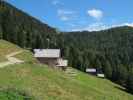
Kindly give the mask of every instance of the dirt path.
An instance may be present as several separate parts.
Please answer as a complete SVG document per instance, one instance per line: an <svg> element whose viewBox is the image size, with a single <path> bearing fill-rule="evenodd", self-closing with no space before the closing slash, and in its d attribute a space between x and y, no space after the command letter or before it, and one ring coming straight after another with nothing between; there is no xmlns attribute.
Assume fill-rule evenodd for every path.
<svg viewBox="0 0 133 100"><path fill-rule="evenodd" d="M23 63L24 61L18 59L14 57L14 56L23 52L24 51L17 51L19 52L14 52L8 55L6 55L6 58L8 61L0 63L0 68L2 68L9 65L16 64Z"/></svg>

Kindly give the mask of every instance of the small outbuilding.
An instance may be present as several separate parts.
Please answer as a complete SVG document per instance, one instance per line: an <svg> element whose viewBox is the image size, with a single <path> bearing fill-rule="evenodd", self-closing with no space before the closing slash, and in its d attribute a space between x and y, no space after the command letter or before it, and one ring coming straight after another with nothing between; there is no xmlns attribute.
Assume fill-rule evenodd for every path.
<svg viewBox="0 0 133 100"><path fill-rule="evenodd" d="M102 71L101 69L91 68L87 68L86 71L86 73L88 73L92 75L94 75L100 78L104 78L105 76Z"/></svg>
<svg viewBox="0 0 133 100"><path fill-rule="evenodd" d="M97 77L102 78L106 77L105 76L102 72L102 74L100 74L98 72Z"/></svg>

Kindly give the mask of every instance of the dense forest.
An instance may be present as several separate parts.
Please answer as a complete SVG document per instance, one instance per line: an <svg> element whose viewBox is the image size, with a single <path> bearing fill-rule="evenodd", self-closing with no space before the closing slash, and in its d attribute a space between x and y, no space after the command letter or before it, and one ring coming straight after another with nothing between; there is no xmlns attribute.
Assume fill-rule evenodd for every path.
<svg viewBox="0 0 133 100"><path fill-rule="evenodd" d="M133 39L133 28L131 27L124 26L101 31L97 32L90 32L86 31L80 32L60 32L53 28L39 21L27 14L20 10L5 2L1 1L0 2L0 39L4 39L19 45L20 46L24 48L32 50L32 49L37 48L60 48L62 51L62 55L63 57L68 59L69 61L69 65L82 71L85 71L86 68L91 68L93 67L101 70L105 74L107 78L125 87L129 92L133 93Z"/></svg>
<svg viewBox="0 0 133 100"><path fill-rule="evenodd" d="M56 31L55 29L50 27L46 24L44 24L41 22L32 17L25 13L17 9L11 5L6 3L6 2L1 1L0 8L0 33L5 33L0 36L6 40L10 41L19 45L22 47L27 47L32 48L30 47L37 48L44 48L48 47L47 44L48 44L46 38L50 38L53 42L55 38L53 37L56 37ZM53 45L55 44L50 44Z"/></svg>

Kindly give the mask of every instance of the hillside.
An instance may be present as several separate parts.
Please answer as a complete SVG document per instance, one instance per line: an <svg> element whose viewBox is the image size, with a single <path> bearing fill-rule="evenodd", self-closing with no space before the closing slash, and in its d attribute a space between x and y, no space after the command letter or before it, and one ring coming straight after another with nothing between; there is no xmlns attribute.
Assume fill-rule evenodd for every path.
<svg viewBox="0 0 133 100"><path fill-rule="evenodd" d="M75 67L78 65L80 66L79 69L83 70L87 67L85 66L95 67L99 67L104 69L105 65L106 66L105 62L109 63L110 66L114 67L120 64L124 66L128 66L132 64L133 60L132 54L133 54L133 33L133 27L123 26L124 27L119 27L113 28L106 30L95 32L90 32L86 31L80 32L65 32L64 35L65 47L67 44L68 48L64 47L65 49L65 54L68 55L68 59L72 60L71 65L74 65ZM75 58L79 58L76 60L75 62ZM80 61L80 65L79 63Z"/></svg>
<svg viewBox="0 0 133 100"><path fill-rule="evenodd" d="M83 71L85 71L86 67L91 67L99 69L105 74L107 78L125 87L131 92L133 93L133 48L133 27L124 26L122 27L117 27L106 30L95 32L90 32L86 31L80 32L69 32L64 34L65 41L67 46L68 46L65 50L66 53L65 54L69 55L68 58L72 66L79 69Z"/></svg>
<svg viewBox="0 0 133 100"><path fill-rule="evenodd" d="M6 56L6 55L11 54L15 52L23 51L19 54L16 54L15 57L20 58L18 59L24 60L24 61L29 63L30 62L37 62L35 58L34 59L32 53L19 47L19 46L14 45L16 44L10 44L12 43L2 40L0 40L0 63L3 62L7 61Z"/></svg>
<svg viewBox="0 0 133 100"><path fill-rule="evenodd" d="M20 46L20 47L32 50L35 48L59 48L61 49L63 58L65 58L69 60L69 66L71 66L75 68L84 72L86 68L94 68L98 69L105 74L106 77L112 81L121 85L125 87L129 92L133 93L133 39L133 28L127 26L112 28L111 29L94 32L82 31L84 32L58 32L56 29L49 26L48 25L41 22L33 17L9 4L1 0L0 5L0 37L5 40L7 40ZM1 57L0 61L5 61L5 57ZM21 56L26 55L25 53Z"/></svg>
<svg viewBox="0 0 133 100"><path fill-rule="evenodd" d="M104 79L100 79L86 74L81 72L74 69L68 68L70 69L75 72L76 72L76 76L72 76L72 75L66 72L62 72L62 71L56 69L52 69L45 65L39 65L33 57L31 53L28 51L25 53L23 53L16 56L20 59L26 60L25 61L25 62L21 64L10 65L3 68L0 68L0 85L1 89L0 90L4 88L13 88L17 89L21 91L22 90L36 98L38 100L131 100L133 99L133 95L126 93L122 87L113 83L108 80ZM0 46L1 54L5 52L7 54L9 50L10 52L9 51L10 54L12 50L25 50L18 47L8 42L1 40L0 41ZM7 97L5 96L7 95L3 95L0 91L0 100L11 100L13 99L2 99ZM16 100L20 100L19 99L16 99ZM24 99L20 99L21 100L23 100ZM8 50L7 48L8 45Z"/></svg>
<svg viewBox="0 0 133 100"><path fill-rule="evenodd" d="M45 24L38 20L26 13L11 5L5 1L1 0L3 1L0 0L0 38L4 38L2 39L7 40L17 44L22 47L33 48L48 47L47 43L48 44L46 39L48 38L52 40L53 40L54 37L56 37L56 29L51 27L46 24Z"/></svg>

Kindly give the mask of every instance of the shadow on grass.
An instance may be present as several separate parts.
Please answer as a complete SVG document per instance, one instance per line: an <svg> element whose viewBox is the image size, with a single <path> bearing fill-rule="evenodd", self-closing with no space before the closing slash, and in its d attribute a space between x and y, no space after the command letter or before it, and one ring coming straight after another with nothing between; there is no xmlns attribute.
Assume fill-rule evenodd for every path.
<svg viewBox="0 0 133 100"><path fill-rule="evenodd" d="M114 87L120 90L128 93L132 95L133 95L132 93L125 88L119 87L120 86L116 86Z"/></svg>

